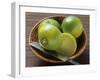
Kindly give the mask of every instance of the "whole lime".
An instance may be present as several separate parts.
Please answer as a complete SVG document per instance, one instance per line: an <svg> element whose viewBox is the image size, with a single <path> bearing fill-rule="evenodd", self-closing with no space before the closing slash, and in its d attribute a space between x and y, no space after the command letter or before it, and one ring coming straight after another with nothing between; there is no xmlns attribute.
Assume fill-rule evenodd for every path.
<svg viewBox="0 0 100 80"><path fill-rule="evenodd" d="M49 24L51 24L60 29L61 29L60 24L58 23L59 22L54 19L46 19L42 21L40 25Z"/></svg>
<svg viewBox="0 0 100 80"><path fill-rule="evenodd" d="M51 50L56 50L61 44L62 39L61 36L62 36L60 30L56 27L54 25L48 24L42 24L44 25L40 25L38 29L38 37L39 43L44 49Z"/></svg>
<svg viewBox="0 0 100 80"><path fill-rule="evenodd" d="M67 32L72 34L75 38L77 38L82 34L83 30L83 26L81 21L78 17L74 16L67 16L69 17L65 17L62 23L61 27L63 32Z"/></svg>
<svg viewBox="0 0 100 80"><path fill-rule="evenodd" d="M75 52L77 48L77 45L76 40L71 34L67 33L62 33L62 37L63 35L62 40L61 46L55 51L58 52L60 54L64 55L68 57L71 57Z"/></svg>

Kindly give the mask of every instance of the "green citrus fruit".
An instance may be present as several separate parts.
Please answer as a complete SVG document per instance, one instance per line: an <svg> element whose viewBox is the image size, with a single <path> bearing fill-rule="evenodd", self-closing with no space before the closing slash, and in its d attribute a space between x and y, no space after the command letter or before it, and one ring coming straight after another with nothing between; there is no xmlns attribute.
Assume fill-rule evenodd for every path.
<svg viewBox="0 0 100 80"><path fill-rule="evenodd" d="M62 37L63 36L61 45L56 51L60 54L64 55L68 57L71 57L75 52L77 48L77 45L76 40L71 34L67 33L62 33Z"/></svg>
<svg viewBox="0 0 100 80"><path fill-rule="evenodd" d="M39 44L44 48L48 50L56 50L59 46L60 44L61 46L61 38L62 40L61 35L62 37L60 30L56 27L54 25L48 24L42 24L44 25L40 25L38 29L38 36Z"/></svg>
<svg viewBox="0 0 100 80"><path fill-rule="evenodd" d="M40 24L41 25L47 24L51 24L60 29L60 24L54 19L47 19L43 20Z"/></svg>
<svg viewBox="0 0 100 80"><path fill-rule="evenodd" d="M75 38L77 38L81 35L83 31L83 27L82 23L78 17L74 16L67 16L69 17L65 17L62 23L61 27L63 32L67 32L72 34Z"/></svg>

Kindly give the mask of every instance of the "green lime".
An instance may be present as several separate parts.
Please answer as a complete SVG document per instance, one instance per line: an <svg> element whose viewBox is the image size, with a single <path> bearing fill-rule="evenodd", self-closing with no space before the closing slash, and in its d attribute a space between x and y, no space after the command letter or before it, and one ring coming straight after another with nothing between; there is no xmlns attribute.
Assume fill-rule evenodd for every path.
<svg viewBox="0 0 100 80"><path fill-rule="evenodd" d="M77 48L77 45L76 40L71 34L67 33L62 33L62 37L63 35L62 39L62 43L60 47L56 50L59 54L66 55L64 56L70 57L74 54Z"/></svg>
<svg viewBox="0 0 100 80"><path fill-rule="evenodd" d="M61 27L63 32L67 32L72 34L75 38L77 38L82 34L83 30L83 26L81 21L78 17L74 16L67 16L69 17L65 17L62 23Z"/></svg>
<svg viewBox="0 0 100 80"><path fill-rule="evenodd" d="M60 29L60 24L54 19L47 19L43 20L40 24L41 25L47 24L51 24Z"/></svg>
<svg viewBox="0 0 100 80"><path fill-rule="evenodd" d="M62 37L60 30L56 27L54 25L48 24L42 24L44 25L40 25L38 29L38 38L40 45L44 48L48 50L56 50L61 44L61 38L62 40L61 35Z"/></svg>

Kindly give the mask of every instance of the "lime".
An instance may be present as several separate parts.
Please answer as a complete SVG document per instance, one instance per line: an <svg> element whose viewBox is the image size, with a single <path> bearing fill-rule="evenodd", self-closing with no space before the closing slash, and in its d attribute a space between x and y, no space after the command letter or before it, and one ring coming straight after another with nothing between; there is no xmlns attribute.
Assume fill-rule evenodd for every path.
<svg viewBox="0 0 100 80"><path fill-rule="evenodd" d="M68 57L71 57L75 52L77 48L77 45L76 40L71 34L67 33L62 33L62 37L63 35L61 46L55 51L58 52L60 54L64 55Z"/></svg>
<svg viewBox="0 0 100 80"><path fill-rule="evenodd" d="M72 34L75 38L77 38L82 34L83 30L83 26L81 21L78 17L74 16L67 16L69 17L65 17L62 23L61 27L63 32L67 32Z"/></svg>
<svg viewBox="0 0 100 80"><path fill-rule="evenodd" d="M51 24L60 29L60 24L54 19L46 19L42 21L40 25L47 24Z"/></svg>
<svg viewBox="0 0 100 80"><path fill-rule="evenodd" d="M40 25L38 29L38 36L39 44L44 48L48 50L56 50L61 44L61 38L62 40L61 35L62 37L60 30L56 27L54 25L48 24L42 24L44 25Z"/></svg>

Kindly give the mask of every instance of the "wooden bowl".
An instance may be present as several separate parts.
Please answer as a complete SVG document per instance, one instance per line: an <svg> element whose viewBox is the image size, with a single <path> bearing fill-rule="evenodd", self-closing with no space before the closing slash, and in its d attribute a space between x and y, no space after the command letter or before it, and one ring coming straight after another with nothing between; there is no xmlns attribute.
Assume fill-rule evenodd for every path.
<svg viewBox="0 0 100 80"><path fill-rule="evenodd" d="M84 30L82 34L78 39L77 37L77 49L75 53L70 57L70 59L74 59L78 57L83 53L86 48L87 42L87 37L85 29ZM37 32L38 34L38 29L39 25L41 22L42 21L49 18L52 18L56 20L61 24L64 18L64 16L50 16L52 17L47 17L41 20L37 23L36 23L35 27L34 25L31 31L30 30L29 39L29 44L33 42L33 41L37 41L38 43L38 37ZM30 46L31 49L33 53L34 54L41 59L48 62L55 63L61 63L64 62L54 57L50 56L49 56L38 50Z"/></svg>

